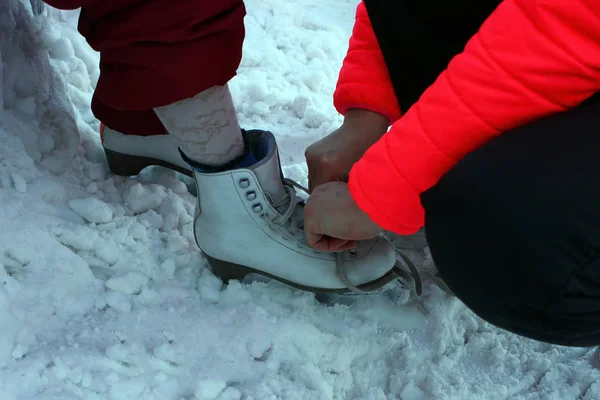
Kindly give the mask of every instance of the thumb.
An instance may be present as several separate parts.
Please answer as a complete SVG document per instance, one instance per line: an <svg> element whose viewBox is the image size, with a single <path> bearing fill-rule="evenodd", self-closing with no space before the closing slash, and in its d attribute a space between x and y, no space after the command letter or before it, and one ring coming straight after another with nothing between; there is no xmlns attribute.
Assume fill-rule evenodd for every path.
<svg viewBox="0 0 600 400"><path fill-rule="evenodd" d="M339 239L337 238L329 237L328 239L329 247L328 251L335 252L340 252L356 248L357 244L356 241L352 240Z"/></svg>
<svg viewBox="0 0 600 400"><path fill-rule="evenodd" d="M325 250L323 241L324 237L323 234L322 234L318 232L313 229L312 230L310 225L305 224L305 233L307 241L309 245L318 250Z"/></svg>

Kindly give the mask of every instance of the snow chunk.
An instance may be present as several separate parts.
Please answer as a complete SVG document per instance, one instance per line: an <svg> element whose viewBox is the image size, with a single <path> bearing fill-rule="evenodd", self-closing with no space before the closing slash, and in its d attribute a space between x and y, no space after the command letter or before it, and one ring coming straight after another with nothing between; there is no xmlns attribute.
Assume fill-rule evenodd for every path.
<svg viewBox="0 0 600 400"><path fill-rule="evenodd" d="M19 175L15 173L14 172L11 176L16 190L20 193L25 193L27 190L27 184L24 178Z"/></svg>
<svg viewBox="0 0 600 400"><path fill-rule="evenodd" d="M197 288L198 292L202 298L208 301L213 303L217 303L220 297L223 284L221 280L217 277L205 269L202 273L197 282Z"/></svg>
<svg viewBox="0 0 600 400"><path fill-rule="evenodd" d="M247 344L247 348L250 355L253 359L257 360L261 360L265 358L269 351L273 347L269 339L265 337L260 337L250 340Z"/></svg>
<svg viewBox="0 0 600 400"><path fill-rule="evenodd" d="M234 387L227 387L222 393L220 397L219 396L219 400L239 400L242 398L242 394L239 389L238 389Z"/></svg>
<svg viewBox="0 0 600 400"><path fill-rule="evenodd" d="M145 381L141 378L134 378L136 379L131 379L117 382L112 385L110 389L109 395L110 400L132 400L141 398L140 396L146 387Z"/></svg>
<svg viewBox="0 0 600 400"><path fill-rule="evenodd" d="M147 241L148 237L145 227L141 224L137 222L133 222L135 223L131 224L128 230L128 235L135 240L146 241Z"/></svg>
<svg viewBox="0 0 600 400"><path fill-rule="evenodd" d="M162 215L164 219L162 229L166 231L171 231L177 228L183 215L187 214L185 204L183 200L179 197L171 195L164 201L158 210L159 215ZM187 249L187 242L185 246Z"/></svg>
<svg viewBox="0 0 600 400"><path fill-rule="evenodd" d="M5 262L11 262L10 258L11 259L17 262L22 266L30 264L32 253L31 255L32 248L29 246L23 246L13 245L6 251L5 256L9 259L5 259Z"/></svg>
<svg viewBox="0 0 600 400"><path fill-rule="evenodd" d="M9 355L13 352L15 336L18 329L18 325L17 320L12 312L12 308L10 300L1 285L0 288L0 318L2 329L0 332L0 367L4 366L10 359Z"/></svg>
<svg viewBox="0 0 600 400"><path fill-rule="evenodd" d="M38 143L39 151L43 154L48 154L54 149L55 143L55 142L52 136L48 135L43 135L38 138Z"/></svg>
<svg viewBox="0 0 600 400"><path fill-rule="evenodd" d="M22 358L29 352L29 348L28 347L21 344L17 344L13 350L12 355L13 358L17 360Z"/></svg>
<svg viewBox="0 0 600 400"><path fill-rule="evenodd" d="M196 385L195 395L198 400L216 400L219 396L225 389L227 387L226 383L220 380L206 379L207 380L202 380Z"/></svg>
<svg viewBox="0 0 600 400"><path fill-rule="evenodd" d="M94 181L101 181L105 179L106 175L106 173L104 165L97 163L89 165L88 165L86 169L86 173L89 178Z"/></svg>
<svg viewBox="0 0 600 400"><path fill-rule="evenodd" d="M114 276L105 283L106 287L116 292L128 295L139 294L144 286L149 282L150 278L140 272L136 271L133 271Z"/></svg>
<svg viewBox="0 0 600 400"><path fill-rule="evenodd" d="M175 261L172 259L166 259L161 263L160 267L163 271L167 277L173 277L175 274L177 266L176 265Z"/></svg>
<svg viewBox="0 0 600 400"><path fill-rule="evenodd" d="M91 194L97 193L99 188L98 189L98 185L96 182L92 182L86 187L86 191Z"/></svg>
<svg viewBox="0 0 600 400"><path fill-rule="evenodd" d="M139 222L146 226L157 229L161 229L164 221L162 216L153 210L148 210L148 211L138 216Z"/></svg>
<svg viewBox="0 0 600 400"><path fill-rule="evenodd" d="M155 348L153 352L154 356L159 359L168 362L172 365L181 365L184 363L186 351L185 348L176 347L170 344L164 344Z"/></svg>
<svg viewBox="0 0 600 400"><path fill-rule="evenodd" d="M132 309L132 304L127 295L117 292L112 291L105 294L105 298L106 304L112 308L116 309L118 311L125 313L129 313Z"/></svg>
<svg viewBox="0 0 600 400"><path fill-rule="evenodd" d="M16 103L14 107L15 111L22 114L23 116L31 118L35 118L36 110L36 106L34 97L27 97L21 100Z"/></svg>
<svg viewBox="0 0 600 400"><path fill-rule="evenodd" d="M308 388L310 388L326 395L326 398L333 398L333 389L324 377L322 373L318 367L311 363L306 363L297 370L297 375L298 379L304 382Z"/></svg>
<svg viewBox="0 0 600 400"><path fill-rule="evenodd" d="M175 254L179 254L185 252L189 247L189 243L187 239L183 237L176 231L171 231L168 235L166 239L166 249Z"/></svg>
<svg viewBox="0 0 600 400"><path fill-rule="evenodd" d="M58 238L59 241L66 246L70 247L77 250L84 250L88 251L94 249L95 243L98 237L97 233L92 230L86 230L74 228L75 229L61 229Z"/></svg>
<svg viewBox="0 0 600 400"><path fill-rule="evenodd" d="M125 196L126 203L134 214L139 214L149 210L158 208L162 203L166 196L166 192L163 186L154 185L150 188L146 188L141 183L137 183L131 187L131 188Z"/></svg>
<svg viewBox="0 0 600 400"><path fill-rule="evenodd" d="M69 39L63 38L59 38L53 45L50 50L50 55L55 58L62 59L68 59L74 56L74 51L71 43Z"/></svg>
<svg viewBox="0 0 600 400"><path fill-rule="evenodd" d="M319 93L322 88L323 82L326 78L322 72L318 71L315 71L308 73L303 76L303 82L311 91Z"/></svg>
<svg viewBox="0 0 600 400"><path fill-rule="evenodd" d="M417 386L412 382L407 383L401 393L403 399L410 400L425 400L429 398L424 391Z"/></svg>
<svg viewBox="0 0 600 400"><path fill-rule="evenodd" d="M90 222L95 223L107 223L111 221L113 217L113 212L110 206L102 201L94 197L82 199L74 199L69 201L69 207L81 217Z"/></svg>
<svg viewBox="0 0 600 400"><path fill-rule="evenodd" d="M102 239L98 239L94 244L94 249L99 258L111 265L113 265L118 261L120 254L119 249L116 244L110 241Z"/></svg>

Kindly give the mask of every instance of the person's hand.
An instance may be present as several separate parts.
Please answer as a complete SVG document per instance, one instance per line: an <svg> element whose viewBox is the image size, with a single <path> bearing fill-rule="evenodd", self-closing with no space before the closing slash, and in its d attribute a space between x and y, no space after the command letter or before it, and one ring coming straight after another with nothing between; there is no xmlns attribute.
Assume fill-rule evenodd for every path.
<svg viewBox="0 0 600 400"><path fill-rule="evenodd" d="M308 199L304 208L304 214L305 222L304 227L308 243L316 249L322 251L337 252L346 250L356 247L356 241L370 239L375 237L383 230L378 226L357 206L350 193L347 184L342 182L332 182L317 186Z"/></svg>
<svg viewBox="0 0 600 400"><path fill-rule="evenodd" d="M387 118L382 115L364 110L354 109L347 112L342 126L332 133L311 145L306 149L305 154L309 175L309 191L312 192L318 185L334 181L340 181L347 182L350 171L352 167L374 143L378 141L387 130L389 122Z"/></svg>

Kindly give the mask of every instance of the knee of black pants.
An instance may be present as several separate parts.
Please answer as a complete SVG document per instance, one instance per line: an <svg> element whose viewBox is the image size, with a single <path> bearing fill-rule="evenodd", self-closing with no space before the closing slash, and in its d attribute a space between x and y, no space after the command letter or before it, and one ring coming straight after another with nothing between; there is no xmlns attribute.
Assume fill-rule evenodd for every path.
<svg viewBox="0 0 600 400"><path fill-rule="evenodd" d="M433 258L443 278L459 299L482 318L499 327L529 338L562 345L587 346L600 344L600 260L598 256L600 245L600 211L595 222L588 223L585 207L579 210L566 204L571 197L561 195L560 190L571 190L550 179L547 183L535 181L540 176L530 164L535 153L528 153L526 144L521 143L523 154L519 156L518 143L511 143L515 136L492 143L468 156L421 197L426 213L426 232Z"/></svg>

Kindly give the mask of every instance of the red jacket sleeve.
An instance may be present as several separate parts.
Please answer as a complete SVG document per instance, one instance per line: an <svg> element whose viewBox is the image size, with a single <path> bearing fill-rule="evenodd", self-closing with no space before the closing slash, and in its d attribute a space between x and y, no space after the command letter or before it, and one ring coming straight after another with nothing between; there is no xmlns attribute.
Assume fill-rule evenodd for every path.
<svg viewBox="0 0 600 400"><path fill-rule="evenodd" d="M387 117L391 124L401 116L400 110L389 74L365 7L362 0L357 9L356 19L349 45L349 49L343 63L334 97L334 105L340 114L345 114L348 109L358 108L367 110L381 114Z"/></svg>
<svg viewBox="0 0 600 400"><path fill-rule="evenodd" d="M352 194L359 207L384 229L401 234L409 234L418 230L424 224L424 211L420 203L420 194L432 186L463 157L497 135L542 117L574 108L600 89L600 2L588 0L504 0L467 45L464 52L455 57L433 85L428 88L420 99L391 129L381 140L371 147L351 171L349 185Z"/></svg>

